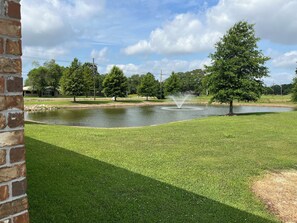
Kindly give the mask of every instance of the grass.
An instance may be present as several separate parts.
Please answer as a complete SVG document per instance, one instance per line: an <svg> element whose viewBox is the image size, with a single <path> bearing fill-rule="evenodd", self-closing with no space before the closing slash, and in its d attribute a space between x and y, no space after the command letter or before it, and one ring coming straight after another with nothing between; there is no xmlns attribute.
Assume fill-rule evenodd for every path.
<svg viewBox="0 0 297 223"><path fill-rule="evenodd" d="M278 222L264 207L251 191L250 187L252 182L269 170L290 169L297 169L297 112L239 116L212 117L151 127L114 129L79 128L75 127L26 124L25 131L26 136L28 189L31 222L157 222L194 222L213 223L250 222L265 223Z"/></svg>
<svg viewBox="0 0 297 223"><path fill-rule="evenodd" d="M153 103L172 102L172 100L170 99L159 100L154 98L150 98L147 102L144 97L139 97L136 95L130 95L126 98L118 98L117 102L112 101L111 98L97 98L94 101L92 97L87 98L85 97L78 97L77 102L73 102L73 98L66 97L64 98L59 97L57 98L47 98L29 97L25 97L25 102L24 100L26 106L35 105L47 105L61 107L87 105L113 104L117 103L122 104L139 104L145 102ZM268 104L282 106L293 106L297 105L291 102L291 95L287 95L279 96L281 95L264 95L256 102L239 102L240 104L259 105L263 104L267 105ZM203 96L196 97L191 99L191 103L203 104L207 104L210 100L211 96L201 95ZM237 103L235 100L235 104Z"/></svg>

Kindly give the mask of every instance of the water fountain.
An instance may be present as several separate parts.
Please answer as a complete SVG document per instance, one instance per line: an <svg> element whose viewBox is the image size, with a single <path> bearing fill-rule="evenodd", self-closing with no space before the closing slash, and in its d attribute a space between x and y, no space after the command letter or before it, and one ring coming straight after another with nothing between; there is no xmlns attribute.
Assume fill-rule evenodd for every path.
<svg viewBox="0 0 297 223"><path fill-rule="evenodd" d="M189 94L184 95L180 94L181 95L173 96L169 96L169 98L171 98L175 103L178 109L181 109L184 103L190 96Z"/></svg>
<svg viewBox="0 0 297 223"><path fill-rule="evenodd" d="M167 110L203 110L203 108L202 107L192 106L183 106L186 101L192 97L192 95L188 94L180 94L176 95L172 95L168 97L173 100L176 106L175 107L169 106L171 107L162 107L162 109Z"/></svg>

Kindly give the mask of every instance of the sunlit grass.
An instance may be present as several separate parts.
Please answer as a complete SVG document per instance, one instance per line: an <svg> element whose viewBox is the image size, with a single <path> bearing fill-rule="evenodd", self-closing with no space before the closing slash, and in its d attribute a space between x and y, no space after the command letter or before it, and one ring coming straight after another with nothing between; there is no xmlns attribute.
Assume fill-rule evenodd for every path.
<svg viewBox="0 0 297 223"><path fill-rule="evenodd" d="M297 159L297 112L290 112L278 114L262 114L230 117L226 116L206 118L151 127L114 129L84 128L26 124L26 140L30 211L31 222L218 222L276 222L275 218L270 215L252 192L250 188L252 181L267 171L282 169L296 169Z"/></svg>

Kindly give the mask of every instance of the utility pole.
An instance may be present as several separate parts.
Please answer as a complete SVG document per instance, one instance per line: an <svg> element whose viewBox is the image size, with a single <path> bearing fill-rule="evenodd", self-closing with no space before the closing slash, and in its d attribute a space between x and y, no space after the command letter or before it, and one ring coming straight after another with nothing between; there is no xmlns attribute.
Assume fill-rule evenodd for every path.
<svg viewBox="0 0 297 223"><path fill-rule="evenodd" d="M94 89L94 100L96 100L96 91L95 84L96 80L95 75L96 75L95 68L94 57L93 59L93 75Z"/></svg>

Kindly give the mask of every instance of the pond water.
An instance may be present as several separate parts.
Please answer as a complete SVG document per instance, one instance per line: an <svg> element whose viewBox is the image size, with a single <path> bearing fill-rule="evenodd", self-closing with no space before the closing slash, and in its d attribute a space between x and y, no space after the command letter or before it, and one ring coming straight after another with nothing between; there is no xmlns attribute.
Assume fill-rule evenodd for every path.
<svg viewBox="0 0 297 223"><path fill-rule="evenodd" d="M41 112L25 113L25 119L35 121L51 124L78 126L103 127L109 128L116 127L127 127L146 126L191 119L217 115L223 115L228 113L229 107L227 106L185 106L181 109L178 109L174 106L147 106L139 107L122 107L87 109L63 109L52 111ZM284 112L293 110L292 108L272 107L248 106L234 106L234 113L274 112Z"/></svg>

